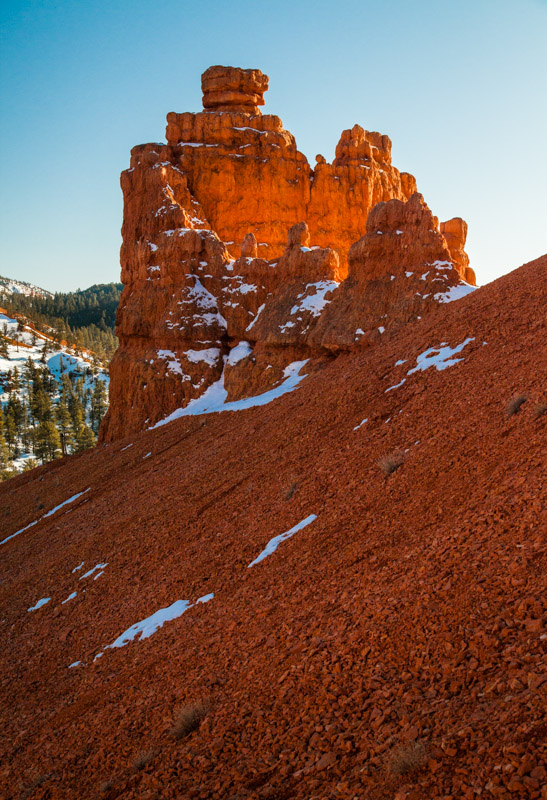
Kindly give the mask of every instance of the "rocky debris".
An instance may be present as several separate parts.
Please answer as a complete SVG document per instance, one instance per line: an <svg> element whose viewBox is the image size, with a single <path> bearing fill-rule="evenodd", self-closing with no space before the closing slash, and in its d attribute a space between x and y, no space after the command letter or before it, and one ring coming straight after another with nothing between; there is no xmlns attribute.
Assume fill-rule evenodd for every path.
<svg viewBox="0 0 547 800"><path fill-rule="evenodd" d="M476 292L402 327L397 336L327 361L291 393L259 409L191 417L38 468L0 485L0 527L3 538L39 520L0 548L1 725L5 743L0 773L1 797L67 800L106 797L206 800L282 798L313 798L545 800L546 771L547 647L546 415L535 417L535 404L545 402L546 342L547 255ZM149 636L117 649L103 649L131 626L182 599L194 605ZM453 349L470 339L450 368L414 370L421 355L445 343ZM171 734L180 710L196 704L210 708L198 727L179 741ZM272 540L312 516L317 516L253 568L248 567ZM377 466L382 454L405 451L405 463L388 477ZM504 406L519 392L530 396L519 412L508 418ZM47 517L43 514L87 489L74 503ZM98 564L109 564L101 576L82 577ZM32 612L26 610L47 596L51 602ZM195 603L212 592L209 603Z"/></svg>
<svg viewBox="0 0 547 800"><path fill-rule="evenodd" d="M202 75L205 112L167 115L167 144L145 144L132 149L130 169L121 175L124 203L121 258L124 287L115 329L121 343L111 365L111 405L99 435L106 442L150 426L204 393L222 374L231 349L245 340L254 351L225 372L231 400L273 387L292 360L323 360L340 351L373 343L386 330L390 331L437 305L433 299L460 280L451 259L462 274L470 275L464 250L466 224L444 223L454 257L424 201L415 201L415 178L392 167L390 138L357 126L343 132L332 165L319 155L313 171L278 117L257 113L269 80L259 71L213 66ZM430 278L404 276L405 270L423 268ZM370 217L384 227L362 237L363 231L370 231ZM396 261L391 274L385 267L390 258Z"/></svg>
<svg viewBox="0 0 547 800"><path fill-rule="evenodd" d="M260 114L258 107L264 105L263 95L268 88L268 76L264 75L260 70L218 66L212 66L202 74L201 81L203 96L203 106L206 110L216 112L234 111L255 115Z"/></svg>

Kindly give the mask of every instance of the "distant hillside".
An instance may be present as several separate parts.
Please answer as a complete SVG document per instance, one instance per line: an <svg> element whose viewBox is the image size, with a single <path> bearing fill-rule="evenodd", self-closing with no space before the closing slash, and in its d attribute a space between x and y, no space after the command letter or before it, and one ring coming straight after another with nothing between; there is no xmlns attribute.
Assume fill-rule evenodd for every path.
<svg viewBox="0 0 547 800"><path fill-rule="evenodd" d="M53 297L52 293L25 281L20 281L0 276L0 292L5 292L30 296Z"/></svg>
<svg viewBox="0 0 547 800"><path fill-rule="evenodd" d="M1 278L0 283L0 303L11 315L20 314L24 315L36 323L48 326L53 329L53 338L59 341L64 340L72 344L80 345L93 351L101 361L107 363L112 356L117 346L117 340L114 334L114 325L116 312L123 284L114 283L94 285L87 289L74 292L52 294L22 282ZM24 292L15 286L28 287L30 291Z"/></svg>

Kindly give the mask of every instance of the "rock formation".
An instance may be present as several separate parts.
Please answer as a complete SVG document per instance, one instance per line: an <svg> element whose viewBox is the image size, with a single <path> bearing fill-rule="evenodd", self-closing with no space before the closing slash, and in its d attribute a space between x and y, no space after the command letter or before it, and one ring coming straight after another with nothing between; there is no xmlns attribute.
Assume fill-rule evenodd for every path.
<svg viewBox="0 0 547 800"><path fill-rule="evenodd" d="M468 228L467 223L462 219L457 217L441 223L440 230L444 237L451 254L451 258L455 266L458 270L463 280L472 285L475 285L476 279L474 271L469 265L469 259L464 249L466 241Z"/></svg>
<svg viewBox="0 0 547 800"><path fill-rule="evenodd" d="M268 87L268 77L259 70L246 70L230 67L212 66L202 76L203 106L207 111L224 112L222 111L242 112L253 115L261 114L257 106L265 105L263 96Z"/></svg>
<svg viewBox="0 0 547 800"><path fill-rule="evenodd" d="M313 170L278 117L259 113L269 79L259 71L215 66L202 75L204 112L167 115L167 144L145 144L132 149L130 168L121 175L124 209L121 256L123 292L116 322L120 345L111 365L110 409L101 430L101 438L109 441L153 424L200 395L222 376L231 400L274 387L291 361L328 358L338 351L369 344L448 298L463 279L475 283L464 248L467 225L458 218L439 225L416 190L415 178L392 167L390 138L357 126L343 132L332 165L319 155ZM229 351L242 342L236 362Z"/></svg>

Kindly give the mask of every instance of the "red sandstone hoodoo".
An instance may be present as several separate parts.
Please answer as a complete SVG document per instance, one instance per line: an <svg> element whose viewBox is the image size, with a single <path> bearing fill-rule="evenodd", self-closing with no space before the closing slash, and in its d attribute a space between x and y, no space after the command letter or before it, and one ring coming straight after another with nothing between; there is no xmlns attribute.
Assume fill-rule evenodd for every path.
<svg viewBox="0 0 547 800"><path fill-rule="evenodd" d="M130 168L121 175L125 201L121 258L124 289L116 322L120 345L111 365L111 404L100 435L106 442L150 426L199 396L223 376L230 400L256 394L276 386L288 364L296 360L324 360L341 351L370 344L476 284L464 250L467 224L458 218L439 224L417 191L414 176L399 172L391 163L391 139L356 125L342 133L332 165L319 155L313 170L278 116L260 114L269 80L261 71L215 66L202 75L204 112L167 115L166 145L148 144L133 148ZM232 347L246 341L248 354L224 369Z"/></svg>

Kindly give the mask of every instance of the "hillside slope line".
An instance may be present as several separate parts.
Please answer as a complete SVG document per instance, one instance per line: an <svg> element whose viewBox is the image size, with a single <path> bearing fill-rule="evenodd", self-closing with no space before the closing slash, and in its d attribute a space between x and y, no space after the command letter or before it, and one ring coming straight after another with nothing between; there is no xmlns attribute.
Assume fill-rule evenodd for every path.
<svg viewBox="0 0 547 800"><path fill-rule="evenodd" d="M546 376L547 372L547 255L404 328L399 336L362 352L343 354L300 382L294 390L259 408L182 417L162 427L46 465L0 485L0 609L2 720L6 754L0 767L0 793L7 798L135 798L412 800L462 798L546 798L547 588Z"/></svg>

